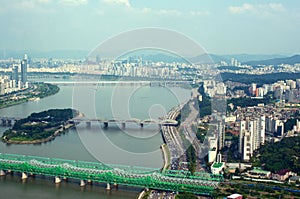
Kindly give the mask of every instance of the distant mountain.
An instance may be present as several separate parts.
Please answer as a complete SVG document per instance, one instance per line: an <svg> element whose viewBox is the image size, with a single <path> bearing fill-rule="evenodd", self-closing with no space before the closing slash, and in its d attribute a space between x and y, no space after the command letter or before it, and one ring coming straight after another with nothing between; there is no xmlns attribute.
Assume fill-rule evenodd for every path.
<svg viewBox="0 0 300 199"><path fill-rule="evenodd" d="M87 56L89 52L84 50L58 50L48 51L28 50L0 50L0 59L4 59L11 58L19 59L23 58L24 54L26 53L31 58L45 58L50 59L48 58L61 59L83 59Z"/></svg>
<svg viewBox="0 0 300 199"><path fill-rule="evenodd" d="M272 59L262 60L254 61L244 62L244 64L253 65L253 66L258 65L274 65L287 64L291 64L291 65L293 64L300 63L300 55L293 55L295 56L280 58L276 58Z"/></svg>
<svg viewBox="0 0 300 199"><path fill-rule="evenodd" d="M270 54L272 55L264 54L231 54L229 55L223 55L221 56L225 58L229 61L232 59L230 58L234 58L238 60L238 62L246 62L260 60L264 60L278 58L283 58L287 57L287 56L276 54Z"/></svg>
<svg viewBox="0 0 300 199"><path fill-rule="evenodd" d="M203 64L214 63L219 63L222 61L229 63L231 62L231 58L235 58L240 62L253 65L262 64L275 64L288 63L300 63L298 55L295 57L286 57L282 55L269 55L247 54L231 54L227 55L207 54L203 54L193 57L188 57L188 60L174 54L168 52L164 52L155 50L142 50L144 51L139 51L125 55L120 57L125 59L131 57L141 58L145 61L160 62L169 62L187 63L187 61L191 61L193 63ZM21 59L26 52L30 58L41 58L66 59L85 59L88 55L90 51L82 50L56 50L50 51L26 50L0 50L0 59L5 59L10 58Z"/></svg>
<svg viewBox="0 0 300 199"><path fill-rule="evenodd" d="M228 63L229 64L231 63L231 59L234 58L238 60L238 62L245 62L257 60L261 60L277 58L284 58L287 56L282 55L273 54L275 55L270 55L246 54L235 54L225 55L207 54L203 54L192 58L190 59L195 63L211 63L211 59L214 63L219 63L222 61L224 61Z"/></svg>
<svg viewBox="0 0 300 199"><path fill-rule="evenodd" d="M183 58L175 55L159 53L157 54L144 55L140 56L143 58L144 61L161 62L159 61L166 62L172 62L185 63L190 62L194 63L201 64L218 63L222 61L228 61L227 59L221 56L216 55L212 54L203 54L193 57L187 57Z"/></svg>
<svg viewBox="0 0 300 199"><path fill-rule="evenodd" d="M227 63L228 59L218 55L212 54L202 54L200 55L199 55L195 57L190 58L190 59L193 63L202 64L216 63L220 63L222 61L226 61Z"/></svg>
<svg viewBox="0 0 300 199"><path fill-rule="evenodd" d="M142 57L144 61L159 62L164 62L168 63L173 62L184 63L188 62L186 60L178 56L160 53L156 54L144 55L139 56Z"/></svg>

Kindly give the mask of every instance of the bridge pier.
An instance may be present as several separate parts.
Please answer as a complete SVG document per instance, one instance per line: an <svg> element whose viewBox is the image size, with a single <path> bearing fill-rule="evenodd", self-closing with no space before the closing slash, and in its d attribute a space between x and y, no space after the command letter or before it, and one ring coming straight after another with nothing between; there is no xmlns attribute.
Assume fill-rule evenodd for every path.
<svg viewBox="0 0 300 199"><path fill-rule="evenodd" d="M22 172L21 179L24 180L28 178L28 175L24 172Z"/></svg>
<svg viewBox="0 0 300 199"><path fill-rule="evenodd" d="M126 123L124 122L122 122L122 129L125 129L126 127Z"/></svg>
<svg viewBox="0 0 300 199"><path fill-rule="evenodd" d="M107 182L106 190L111 190L110 184L108 183Z"/></svg>
<svg viewBox="0 0 300 199"><path fill-rule="evenodd" d="M2 126L6 126L6 120L5 119L1 119L1 122Z"/></svg>
<svg viewBox="0 0 300 199"><path fill-rule="evenodd" d="M61 182L61 178L56 176L55 177L55 181L54 179L55 183L56 184L62 183Z"/></svg>
<svg viewBox="0 0 300 199"><path fill-rule="evenodd" d="M4 170L0 170L0 176L5 176L6 174Z"/></svg>
<svg viewBox="0 0 300 199"><path fill-rule="evenodd" d="M162 130L162 124L158 124L159 130L160 133Z"/></svg>
<svg viewBox="0 0 300 199"><path fill-rule="evenodd" d="M104 122L103 125L104 123L104 128L108 128L108 122Z"/></svg>
<svg viewBox="0 0 300 199"><path fill-rule="evenodd" d="M91 125L91 121L87 121L86 123L87 127L89 127L90 129Z"/></svg>
<svg viewBox="0 0 300 199"><path fill-rule="evenodd" d="M86 186L86 184L84 180L80 180L80 187L82 187Z"/></svg>
<svg viewBox="0 0 300 199"><path fill-rule="evenodd" d="M12 126L12 120L7 120L7 126Z"/></svg>

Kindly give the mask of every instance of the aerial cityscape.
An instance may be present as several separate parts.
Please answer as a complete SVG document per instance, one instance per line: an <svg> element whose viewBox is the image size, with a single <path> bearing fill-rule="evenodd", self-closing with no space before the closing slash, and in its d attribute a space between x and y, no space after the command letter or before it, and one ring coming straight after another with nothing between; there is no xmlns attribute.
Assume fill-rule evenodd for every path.
<svg viewBox="0 0 300 199"><path fill-rule="evenodd" d="M0 188L3 198L100 198L115 199L119 198L160 199L219 198L237 199L246 198L300 198L300 46L297 38L299 34L300 4L296 1L252 1L200 2L195 0L188 2L167 2L124 0L101 0L97 1L81 0L35 0L29 1L0 2L0 20L3 28L0 43Z"/></svg>

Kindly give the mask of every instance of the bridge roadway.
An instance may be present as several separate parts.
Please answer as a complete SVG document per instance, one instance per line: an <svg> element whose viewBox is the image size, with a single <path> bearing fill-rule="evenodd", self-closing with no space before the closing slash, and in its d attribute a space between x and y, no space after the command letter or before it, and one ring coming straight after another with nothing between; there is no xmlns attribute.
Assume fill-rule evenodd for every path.
<svg viewBox="0 0 300 199"><path fill-rule="evenodd" d="M92 119L83 117L78 117L71 119L68 121L77 124L85 122L89 127L94 122L103 123L104 127L107 128L108 128L109 123L120 124L122 125L122 128L125 128L127 123L130 123L137 124L141 127L144 127L144 125L151 124L156 124L160 126L177 126L178 124L179 123L175 120L168 119L160 120L148 119L142 120L134 118L125 120L119 119L95 119L97 118ZM16 121L23 118L17 117L0 117L0 125L5 126L12 126L14 123Z"/></svg>
<svg viewBox="0 0 300 199"><path fill-rule="evenodd" d="M81 86L94 85L98 86L105 85L132 85L139 86L143 85L156 86L175 85L182 84L189 84L189 85L194 82L192 81L184 80L164 81L166 80L158 81L115 81L105 81L101 80L103 81L46 81L45 83L60 85L64 86L65 85L67 86L72 85Z"/></svg>
<svg viewBox="0 0 300 199"><path fill-rule="evenodd" d="M76 124L80 124L78 123L85 122L89 127L93 121L94 122L103 123L104 127L107 128L108 128L109 123L120 124L122 125L122 128L125 128L126 124L129 123L137 124L141 127L144 127L144 125L151 124L156 124L160 126L177 126L178 124L179 123L175 120L168 119L160 120L149 119L143 120L132 118L134 119L129 119L125 120L121 119L92 119L80 117L81 118L76 118L69 120L69 122L73 122Z"/></svg>
<svg viewBox="0 0 300 199"><path fill-rule="evenodd" d="M65 179L70 178L80 180L81 186L85 186L85 181L94 182L107 183L107 189L110 188L110 183L145 188L149 188L159 190L181 192L186 192L203 195L210 195L219 182L223 180L222 176L210 174L203 172L197 172L193 175L187 171L166 170L162 171L157 169L119 165L105 164L97 162L89 162L50 158L12 154L0 154L0 173L2 176L12 171L22 173L22 179L28 178L28 174L37 175L46 175L55 177L55 183L60 183L63 178Z"/></svg>
<svg viewBox="0 0 300 199"><path fill-rule="evenodd" d="M20 119L21 119L23 118L15 117L0 117L0 126L12 126L14 123L16 121Z"/></svg>

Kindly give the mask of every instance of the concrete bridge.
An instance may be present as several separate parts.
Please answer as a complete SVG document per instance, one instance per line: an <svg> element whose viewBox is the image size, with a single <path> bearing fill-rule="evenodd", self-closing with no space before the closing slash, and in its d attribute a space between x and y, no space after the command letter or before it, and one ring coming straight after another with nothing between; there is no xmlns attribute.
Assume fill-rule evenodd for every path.
<svg viewBox="0 0 300 199"><path fill-rule="evenodd" d="M0 117L0 125L3 126L12 126L17 120L22 119L21 117Z"/></svg>
<svg viewBox="0 0 300 199"><path fill-rule="evenodd" d="M122 185L159 190L182 192L186 192L203 195L211 195L212 191L218 186L219 182L223 180L222 175L215 175L204 172L195 172L193 176L189 171L165 170L162 171L158 169L140 167L120 165L105 164L97 162L89 162L70 160L22 155L10 154L0 154L0 176L4 176L10 174L15 174L20 176L22 180L26 180L29 176L41 175L52 176L55 183L61 183L62 180L73 179L77 180L81 187L94 182L106 184L106 189L110 190L112 184L115 186Z"/></svg>
<svg viewBox="0 0 300 199"><path fill-rule="evenodd" d="M153 124L157 124L159 127L164 126L176 126L178 125L178 121L169 119L159 120L150 119L142 120L134 118L128 119L122 120L124 119L98 119L80 118L75 118L68 121L75 123L76 125L82 123L86 123L88 127L92 125L92 123L102 123L105 129L109 127L109 124L116 124L121 125L122 129L124 129L126 128L126 124L136 124L142 128L145 126L143 125Z"/></svg>
<svg viewBox="0 0 300 199"><path fill-rule="evenodd" d="M94 123L102 123L104 127L104 128L108 128L110 123L111 124L116 124L121 125L122 129L126 129L126 124L130 123L132 124L136 124L142 128L145 126L143 125L152 124L157 124L159 127L164 126L177 126L178 122L175 120L168 119L160 120L156 120L150 119L142 120L134 118L128 119L113 119L115 118L109 119L103 119L78 117L70 120L68 121L77 125L81 123L85 123L89 127ZM0 117L0 125L5 126L13 126L14 123L18 120L23 119L20 117Z"/></svg>
<svg viewBox="0 0 300 199"><path fill-rule="evenodd" d="M47 81L44 83L54 84L62 86L85 86L92 85L96 86L113 85L111 86L117 85L121 86L125 85L144 86L163 86L174 85L187 84L189 85L193 83L193 81L183 80L165 81L167 80L155 81L124 81L126 80L118 81L107 81L102 80L98 81Z"/></svg>

